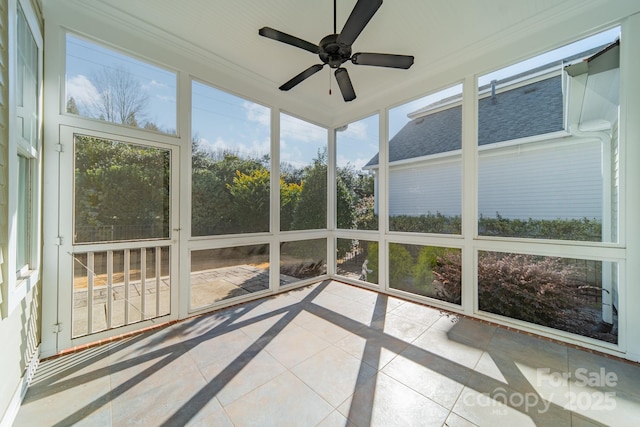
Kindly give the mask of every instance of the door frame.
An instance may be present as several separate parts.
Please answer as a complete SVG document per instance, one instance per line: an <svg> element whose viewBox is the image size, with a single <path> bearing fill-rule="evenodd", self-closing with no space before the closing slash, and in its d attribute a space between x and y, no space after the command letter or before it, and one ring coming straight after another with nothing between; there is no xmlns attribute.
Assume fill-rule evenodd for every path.
<svg viewBox="0 0 640 427"><path fill-rule="evenodd" d="M154 140L68 126L60 126L59 165L58 198L59 214L58 226L57 309L58 324L54 326L56 334L56 353L80 345L91 343L165 323L179 318L180 236L179 204L180 192L180 146L158 142ZM159 239L149 239L134 241L75 245L73 241L74 183L74 136L77 134L134 144L146 147L158 148L170 151L170 193L169 238ZM114 251L128 248L170 246L169 266L170 270L170 309L169 314L73 338L73 316L73 258L74 248L90 251L107 251L112 246Z"/></svg>

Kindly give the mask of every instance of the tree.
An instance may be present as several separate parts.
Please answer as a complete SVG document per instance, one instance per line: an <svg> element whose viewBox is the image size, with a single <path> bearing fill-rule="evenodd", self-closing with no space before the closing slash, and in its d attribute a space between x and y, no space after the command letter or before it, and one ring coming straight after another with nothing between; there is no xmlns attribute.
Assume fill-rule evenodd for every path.
<svg viewBox="0 0 640 427"><path fill-rule="evenodd" d="M318 152L318 157L305 169L305 173L302 191L296 207L292 224L282 224L282 230L293 230L318 229L326 228L327 224L326 216L327 204L327 151L322 152Z"/></svg>
<svg viewBox="0 0 640 427"><path fill-rule="evenodd" d="M78 115L80 114L75 99L72 97L70 97L67 102L66 106L66 110L67 112L73 114Z"/></svg>
<svg viewBox="0 0 640 427"><path fill-rule="evenodd" d="M238 170L233 180L232 184L225 185L233 198L233 204L234 216L239 225L240 231L244 233L251 232L262 232L269 231L270 183L270 174L269 170L265 168L261 168L246 174Z"/></svg>
<svg viewBox="0 0 640 427"><path fill-rule="evenodd" d="M95 111L93 115L109 122L118 123L137 127L140 120L144 119L149 99L140 82L133 75L123 68L109 68L105 67L95 74L92 81L100 96L94 106Z"/></svg>
<svg viewBox="0 0 640 427"><path fill-rule="evenodd" d="M75 241L82 242L165 237L169 237L169 197L170 163L168 150L164 150L86 136L77 136L75 153L75 218L76 230Z"/></svg>

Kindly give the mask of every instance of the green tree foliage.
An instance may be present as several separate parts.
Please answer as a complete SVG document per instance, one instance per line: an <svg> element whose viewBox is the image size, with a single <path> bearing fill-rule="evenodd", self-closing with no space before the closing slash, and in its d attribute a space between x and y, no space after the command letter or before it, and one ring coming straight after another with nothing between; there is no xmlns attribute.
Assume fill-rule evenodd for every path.
<svg viewBox="0 0 640 427"><path fill-rule="evenodd" d="M420 289L420 294L429 296L433 296L434 292L434 270L437 264L438 258L444 254L446 249L441 247L425 246L420 249L414 271L414 285Z"/></svg>
<svg viewBox="0 0 640 427"><path fill-rule="evenodd" d="M233 215L239 227L239 232L245 233L269 231L269 205L270 171L264 167L251 172L250 174L246 174L238 170L232 184L226 184L233 201Z"/></svg>
<svg viewBox="0 0 640 427"><path fill-rule="evenodd" d="M326 213L327 209L327 155L326 150L323 152L319 152L317 158L313 160L312 164L305 168L302 189L298 203L294 211L294 217L291 224L280 223L283 230L295 230L322 229L327 227Z"/></svg>
<svg viewBox="0 0 640 427"><path fill-rule="evenodd" d="M246 232L268 231L269 219L268 202L260 207L256 208L256 203L269 199L269 173L266 167L269 158L242 158L230 152L212 153L203 149L197 141L192 144L192 234L196 236L230 234ZM242 208L239 199L237 203L231 189L248 204ZM250 219L243 210L251 209L256 216ZM247 199L252 192L258 199Z"/></svg>
<svg viewBox="0 0 640 427"><path fill-rule="evenodd" d="M377 217L374 213L374 176L356 171L352 164L348 164L345 166L337 169L337 228L346 229L377 230Z"/></svg>
<svg viewBox="0 0 640 427"><path fill-rule="evenodd" d="M414 262L411 254L404 244L394 243L389 243L389 282L391 286L398 288L411 284L414 272Z"/></svg>
<svg viewBox="0 0 640 427"><path fill-rule="evenodd" d="M287 182L282 176L280 179L280 216L281 224L287 224L290 226L281 226L282 230L288 229L293 222L295 209L298 204L303 188L302 180L300 183L292 182Z"/></svg>
<svg viewBox="0 0 640 427"><path fill-rule="evenodd" d="M76 136L75 155L75 241L80 242L169 237L169 214L170 152L165 150L85 136Z"/></svg>
<svg viewBox="0 0 640 427"><path fill-rule="evenodd" d="M379 244L376 242L372 242L367 245L366 256L367 261L368 259L368 268L373 272L368 275L368 281L372 283L378 283L379 271Z"/></svg>

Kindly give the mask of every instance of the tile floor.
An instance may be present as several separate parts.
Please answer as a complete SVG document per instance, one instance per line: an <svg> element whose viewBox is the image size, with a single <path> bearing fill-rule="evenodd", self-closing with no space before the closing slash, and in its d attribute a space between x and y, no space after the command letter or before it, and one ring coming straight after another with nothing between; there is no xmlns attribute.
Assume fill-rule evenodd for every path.
<svg viewBox="0 0 640 427"><path fill-rule="evenodd" d="M31 426L328 426L637 426L640 419L640 365L622 362L508 330L333 281L325 282L179 323L141 335L42 362L14 423L14 427Z"/></svg>

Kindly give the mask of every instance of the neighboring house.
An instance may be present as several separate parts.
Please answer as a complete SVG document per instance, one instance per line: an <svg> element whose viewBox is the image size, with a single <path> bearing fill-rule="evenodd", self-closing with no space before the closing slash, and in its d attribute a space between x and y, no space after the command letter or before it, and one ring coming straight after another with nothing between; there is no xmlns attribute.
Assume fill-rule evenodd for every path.
<svg viewBox="0 0 640 427"><path fill-rule="evenodd" d="M588 87L586 67L580 61L577 66L565 67L566 62L544 66L480 88L478 127L478 211L481 216L517 219L595 219L603 222L603 234L611 233L611 199L617 196L611 184L617 173L617 96L591 96L594 92L603 92L609 87L617 87L617 65L598 80L593 78ZM462 139L461 97L456 95L409 114L410 121L389 141L389 216L406 215L414 216L439 213L446 216L461 216L462 186L461 145ZM363 167L376 173L376 193L377 185L378 154ZM588 62L600 55L590 52L581 55ZM606 56L618 55L617 49Z"/></svg>

